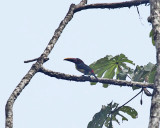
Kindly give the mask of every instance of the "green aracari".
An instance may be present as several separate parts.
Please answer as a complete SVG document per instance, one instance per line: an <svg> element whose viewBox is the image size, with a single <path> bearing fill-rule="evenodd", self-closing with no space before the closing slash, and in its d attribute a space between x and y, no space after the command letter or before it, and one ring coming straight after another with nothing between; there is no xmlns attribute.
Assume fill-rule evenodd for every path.
<svg viewBox="0 0 160 128"><path fill-rule="evenodd" d="M87 75L91 76L92 74L97 80L97 78L93 70L94 69L92 69L81 60L82 59L76 58L66 58L63 60L69 61L75 63L75 66L77 70L85 75Z"/></svg>

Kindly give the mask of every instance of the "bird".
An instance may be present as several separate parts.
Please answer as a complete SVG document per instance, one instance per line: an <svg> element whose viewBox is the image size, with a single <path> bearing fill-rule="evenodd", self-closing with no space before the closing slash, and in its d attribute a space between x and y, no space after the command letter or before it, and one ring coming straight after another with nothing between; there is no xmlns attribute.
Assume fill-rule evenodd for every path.
<svg viewBox="0 0 160 128"><path fill-rule="evenodd" d="M77 70L85 75L87 75L91 76L92 74L97 80L97 78L93 70L94 69L92 69L81 60L82 59L76 58L66 58L63 60L69 61L75 63L75 66Z"/></svg>

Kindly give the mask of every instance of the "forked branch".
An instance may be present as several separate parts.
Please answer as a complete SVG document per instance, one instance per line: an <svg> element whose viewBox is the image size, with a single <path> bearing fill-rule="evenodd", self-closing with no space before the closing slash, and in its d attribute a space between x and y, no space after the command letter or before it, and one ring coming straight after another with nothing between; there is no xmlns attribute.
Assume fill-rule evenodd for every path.
<svg viewBox="0 0 160 128"><path fill-rule="evenodd" d="M90 78L85 78L73 76L72 77L68 75L64 74L56 73L54 72L50 73L44 72L46 70L42 68L43 63L47 61L46 59L52 50L60 36L64 29L68 23L73 17L74 13L75 13L82 10L100 8L107 8L111 9L125 7L137 6L142 4L146 4L150 1L146 0L142 0L141 2L135 1L131 1L119 3L115 3L105 4L106 3L100 4L96 4L86 5L87 1L88 0L82 0L78 5L72 4L71 5L68 12L65 17L61 22L57 29L56 29L54 34L43 53L42 52L41 56L35 59L30 60L26 61L26 63L36 61L32 66L28 72L22 79L15 89L12 93L8 100L6 104L5 110L6 116L6 122L5 127L8 128L12 128L13 126L13 105L15 101L24 88L28 85L33 76L39 71L40 71L44 73L52 75L52 77L56 77L57 78L75 80L73 79L78 79L82 81L91 81L96 82L94 79ZM136 85L140 87L145 87L152 88L152 84L142 84L138 83L136 84L132 82L128 82L128 84L122 81L119 81L117 80L115 85L122 85L127 86ZM111 84L115 83L111 80L101 79L97 79L100 81L96 81L102 83L106 81L110 82L110 84Z"/></svg>

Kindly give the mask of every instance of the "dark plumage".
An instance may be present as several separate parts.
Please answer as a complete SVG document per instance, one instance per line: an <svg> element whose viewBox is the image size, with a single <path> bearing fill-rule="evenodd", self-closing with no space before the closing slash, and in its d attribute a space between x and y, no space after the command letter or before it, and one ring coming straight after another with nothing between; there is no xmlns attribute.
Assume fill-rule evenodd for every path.
<svg viewBox="0 0 160 128"><path fill-rule="evenodd" d="M75 65L76 69L85 75L92 75L97 79L96 75L95 75L93 70L80 59L78 58L66 58L63 60L69 61L75 63Z"/></svg>

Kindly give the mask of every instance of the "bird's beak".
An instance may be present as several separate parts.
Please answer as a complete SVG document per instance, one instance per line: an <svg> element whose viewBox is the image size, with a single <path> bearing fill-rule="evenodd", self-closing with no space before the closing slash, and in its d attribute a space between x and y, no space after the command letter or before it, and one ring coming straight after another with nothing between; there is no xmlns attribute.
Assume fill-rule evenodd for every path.
<svg viewBox="0 0 160 128"><path fill-rule="evenodd" d="M74 63L75 62L75 58L66 58L63 60L69 61Z"/></svg>

